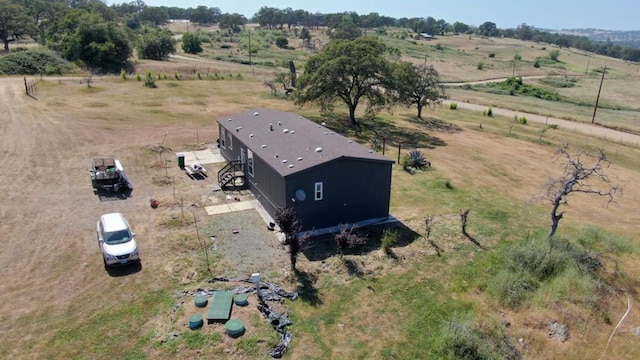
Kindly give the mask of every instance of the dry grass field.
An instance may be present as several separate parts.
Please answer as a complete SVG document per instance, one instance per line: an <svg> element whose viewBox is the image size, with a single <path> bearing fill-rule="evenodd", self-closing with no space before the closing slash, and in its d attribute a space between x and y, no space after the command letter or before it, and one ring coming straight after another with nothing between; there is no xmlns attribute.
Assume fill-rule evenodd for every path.
<svg viewBox="0 0 640 360"><path fill-rule="evenodd" d="M472 308L482 328L493 329L504 320L511 324L503 332L516 341L520 354L527 359L598 358L631 298L632 310L607 348L606 359L632 359L640 350L640 339L630 329L640 326L638 238L640 231L640 148L559 129L540 134L542 123L515 124L512 118L483 116L481 112L440 108L427 112L428 121L415 121L413 108L381 113L376 122L365 124L389 135L388 157L397 158L397 142L403 142L403 153L414 147L423 151L434 167L411 175L398 166L393 169L391 213L414 238L403 238L393 250L394 258L386 257L377 245L339 258L328 239L299 257L300 277L282 268L264 269L270 280L302 293L301 299L288 303L294 320L292 344L287 359L414 358L430 340L428 323L442 320L411 312L425 302L449 314L460 314ZM0 278L0 357L8 359L82 359L125 358L129 359L264 358L278 338L258 313L244 308L250 331L237 341L227 338L219 327L208 327L201 332L189 332L184 322L191 307L184 293L212 285L205 282L209 276L192 222L181 215L185 203L204 229L215 227L217 220L193 205L210 196L209 184L187 180L174 164L174 153L215 144L217 118L252 108L265 107L296 112L313 119L321 118L316 107L297 108L288 100L273 97L262 83L273 70L215 62L173 60L169 63L139 62L137 72L167 73L170 78L157 81L158 89L145 88L134 76L94 78L90 87L80 79L47 79L38 85L37 100L23 95L22 78L0 78L0 155L5 168L0 177ZM554 300L549 293L540 293L525 310L510 311L487 299L483 288L467 288L460 276L502 244L543 237L548 225L548 205L535 200L545 180L560 170L552 160L557 145L567 141L573 150L603 148L611 158L610 179L625 189L612 205L589 196L572 196L558 235L569 240L594 229L622 238L631 248L626 253L604 253L605 275L617 287L601 302L602 312L586 311L578 304ZM442 38L446 51L462 52L457 63L426 44L420 44L446 81L470 81L509 76L514 51L525 60L548 53L538 44L527 48L506 39ZM138 234L142 257L141 267L112 271L104 270L95 238L95 223L100 213L123 211ZM131 199L101 202L92 192L88 170L91 157L113 154L121 159L136 188ZM573 119L575 110L566 105L452 90L450 99ZM634 69L613 60L607 60L618 76L606 82L602 100L637 109ZM478 250L460 233L459 212L463 208L472 208L469 230L488 250ZM571 325L571 338L563 344L548 336L547 324L552 319ZM564 93L574 98L588 98L598 81L588 76ZM580 74L584 56L562 50L561 59L567 62L566 74ZM432 238L442 249L442 257L423 238L425 216L436 217ZM629 127L640 127L633 114L601 111L614 124L629 123ZM232 261L217 252L210 267L214 274L223 273ZM225 80L191 80L197 71L222 74ZM338 129L345 113L338 108L336 117L325 120ZM549 70L529 68L521 75L549 75ZM149 197L161 200L159 209L149 208ZM477 61L485 61L487 70L476 70ZM185 76L180 80L170 77L175 71ZM423 328L410 324L423 319ZM167 152L151 151L162 146Z"/></svg>

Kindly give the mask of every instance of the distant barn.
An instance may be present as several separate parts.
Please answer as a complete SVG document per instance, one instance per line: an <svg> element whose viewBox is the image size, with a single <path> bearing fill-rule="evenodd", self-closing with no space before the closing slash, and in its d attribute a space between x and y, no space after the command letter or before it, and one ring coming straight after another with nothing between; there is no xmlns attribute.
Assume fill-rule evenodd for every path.
<svg viewBox="0 0 640 360"><path fill-rule="evenodd" d="M221 187L241 183L251 191L273 217L277 208L289 206L294 208L303 225L303 230L319 229L344 224L350 224L388 219L389 211L392 166L394 161L324 127L296 114L271 110L259 109L228 116L218 120L220 153L230 162L218 173Z"/></svg>

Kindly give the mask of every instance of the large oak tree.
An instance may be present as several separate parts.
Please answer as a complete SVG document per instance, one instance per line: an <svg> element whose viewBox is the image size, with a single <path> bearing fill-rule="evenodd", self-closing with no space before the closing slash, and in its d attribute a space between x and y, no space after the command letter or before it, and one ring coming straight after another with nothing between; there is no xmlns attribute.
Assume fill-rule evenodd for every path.
<svg viewBox="0 0 640 360"><path fill-rule="evenodd" d="M9 43L18 39L35 35L36 31L33 18L27 15L27 9L20 5L4 0L0 0L0 39L2 40L4 47L4 51L9 52Z"/></svg>
<svg viewBox="0 0 640 360"><path fill-rule="evenodd" d="M393 89L396 96L396 101L409 107L415 104L418 111L417 116L420 120L422 117L422 111L424 107L431 107L442 102L446 96L444 87L440 82L439 74L435 68L431 65L416 65L406 62L400 62L393 65L393 74L394 84Z"/></svg>
<svg viewBox="0 0 640 360"><path fill-rule="evenodd" d="M296 94L296 103L300 105L309 102L317 103L325 110L331 108L334 102L340 101L348 106L350 122L353 127L358 125L355 114L358 106L362 101L366 102L369 111L374 111L381 108L388 103L388 94L384 88L390 85L390 63L383 55L386 49L384 44L372 37L363 36L353 40L335 40L329 43L322 52L311 57L306 63L304 73L299 77L298 88Z"/></svg>

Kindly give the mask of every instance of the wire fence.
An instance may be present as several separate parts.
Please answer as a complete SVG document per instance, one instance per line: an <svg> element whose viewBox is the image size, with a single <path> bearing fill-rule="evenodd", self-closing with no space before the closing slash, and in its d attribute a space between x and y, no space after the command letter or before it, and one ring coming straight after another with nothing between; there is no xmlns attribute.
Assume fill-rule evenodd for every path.
<svg viewBox="0 0 640 360"><path fill-rule="evenodd" d="M35 79L27 80L25 76L24 81L26 95L31 97L37 100L37 86L41 79L37 78Z"/></svg>

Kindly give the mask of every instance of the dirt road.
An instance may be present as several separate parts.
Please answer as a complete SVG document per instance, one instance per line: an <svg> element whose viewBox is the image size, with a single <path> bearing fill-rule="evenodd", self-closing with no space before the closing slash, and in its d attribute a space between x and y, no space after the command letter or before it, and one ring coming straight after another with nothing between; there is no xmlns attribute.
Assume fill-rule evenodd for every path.
<svg viewBox="0 0 640 360"><path fill-rule="evenodd" d="M626 143L640 146L640 136L630 133L623 132L591 124L572 121L556 118L538 115L491 107L493 114L512 118L516 115L520 117L525 116L527 120L545 124L554 124L564 129L575 131L613 141ZM456 102L458 108L466 109L476 111L485 111L489 108L487 106L455 101L456 100L448 100L443 103L447 108L451 102Z"/></svg>

